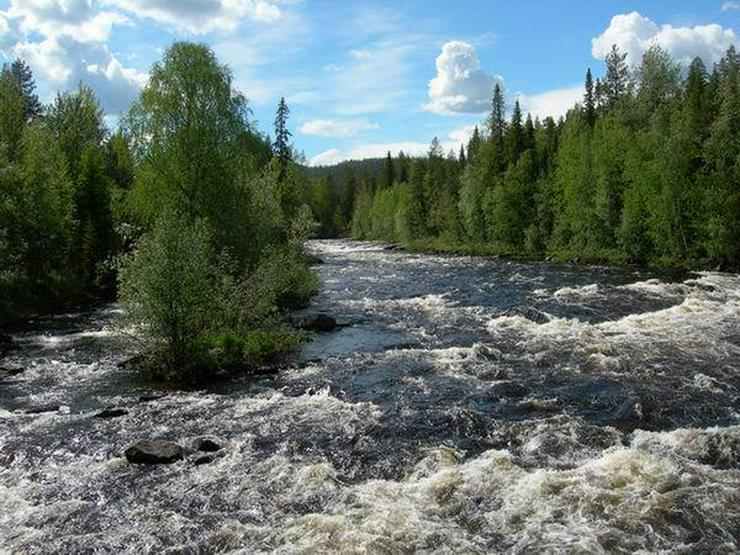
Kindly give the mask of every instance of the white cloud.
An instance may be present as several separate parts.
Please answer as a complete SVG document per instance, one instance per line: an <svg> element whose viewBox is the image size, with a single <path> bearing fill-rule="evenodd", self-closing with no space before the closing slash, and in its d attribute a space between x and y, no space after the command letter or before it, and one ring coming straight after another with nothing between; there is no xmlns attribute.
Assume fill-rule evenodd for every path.
<svg viewBox="0 0 740 555"><path fill-rule="evenodd" d="M336 148L332 148L319 154L315 156L309 161L309 165L314 166L325 166L332 165L336 164L340 162L344 159L341 155L340 151Z"/></svg>
<svg viewBox="0 0 740 555"><path fill-rule="evenodd" d="M360 160L370 158L381 158L386 156L389 151L395 157L401 152L410 156L427 156L430 146L431 140L427 143L410 141L402 142L391 142L360 144L343 151L333 148L320 153L312 158L309 162L310 166L331 165L347 160ZM460 146L466 144L472 134L475 125L454 129L448 135L449 140L441 142L441 147L446 154L451 151L457 156Z"/></svg>
<svg viewBox="0 0 740 555"><path fill-rule="evenodd" d="M473 124L454 129L448 134L449 139L453 142L459 145L462 144L467 145L474 132L475 126L477 125Z"/></svg>
<svg viewBox="0 0 740 555"><path fill-rule="evenodd" d="M733 11L739 11L740 9L740 2L727 0L723 3L721 9L722 12Z"/></svg>
<svg viewBox="0 0 740 555"><path fill-rule="evenodd" d="M8 9L5 14L8 18L17 19L19 23L18 27L22 33L37 32L45 37L53 37L66 36L74 37L78 42L91 42L107 40L114 25L126 23L127 19L122 15L114 12L94 10L91 0L12 0Z"/></svg>
<svg viewBox="0 0 740 555"><path fill-rule="evenodd" d="M114 25L127 23L126 16L110 11L97 11L94 7L92 0L12 0L7 10L0 13L0 50L6 58L21 57L27 61L41 83L52 89L72 89L81 82L90 85L96 92L104 109L110 113L119 113L126 109L146 80L146 75L131 68L125 68L112 53L106 43Z"/></svg>
<svg viewBox="0 0 740 555"><path fill-rule="evenodd" d="M50 87L64 90L74 88L81 82L91 86L98 96L106 112L113 114L126 110L131 101L136 97L140 88L146 82L147 76L133 69L124 67L110 51L105 43L80 43L68 37L45 38L42 42L24 42L16 44L12 50L13 54L26 59L34 71Z"/></svg>
<svg viewBox="0 0 740 555"><path fill-rule="evenodd" d="M488 109L495 84L498 82L503 88L503 79L497 75L490 75L481 70L480 63L476 50L472 45L458 41L450 41L443 45L442 50L436 60L437 75L430 81L428 91L430 102L424 106L426 110L440 114L473 113L482 113Z"/></svg>
<svg viewBox="0 0 740 555"><path fill-rule="evenodd" d="M372 57L372 53L366 50L354 49L350 51L350 54L353 58L358 59L367 59Z"/></svg>
<svg viewBox="0 0 740 555"><path fill-rule="evenodd" d="M524 113L530 113L534 119L536 117L543 119L549 116L557 120L560 116L564 116L573 106L583 98L584 90L582 85L553 90L533 95L528 95L520 94L517 98Z"/></svg>
<svg viewBox="0 0 740 555"><path fill-rule="evenodd" d="M202 34L216 30L232 30L246 17L256 21L267 22L275 21L283 17L283 13L275 2L264 0L161 0L155 2L148 0L104 0L105 4L117 7L138 17L147 18L195 34Z"/></svg>
<svg viewBox="0 0 740 555"><path fill-rule="evenodd" d="M674 27L670 25L658 26L655 22L635 11L628 14L620 14L613 17L608 28L600 35L592 40L592 53L595 58L604 59L615 43L622 51L627 53L627 60L633 66L639 64L645 51L653 45L659 45L672 55L677 62L685 66L689 65L693 58L697 56L701 57L706 64L712 64L721 58L729 47L736 39L733 29L725 29L716 24L702 25L691 27Z"/></svg>
<svg viewBox="0 0 740 555"><path fill-rule="evenodd" d="M378 129L381 127L377 124L368 122L365 120L346 120L342 121L317 119L308 121L299 127L300 132L306 135L315 135L324 137L341 138L345 138L355 136L361 131Z"/></svg>

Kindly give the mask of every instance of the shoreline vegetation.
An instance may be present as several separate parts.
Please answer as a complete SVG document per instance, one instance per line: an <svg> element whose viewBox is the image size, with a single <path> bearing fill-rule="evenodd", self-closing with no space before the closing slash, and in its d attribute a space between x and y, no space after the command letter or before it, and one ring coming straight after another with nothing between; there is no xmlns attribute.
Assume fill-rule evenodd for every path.
<svg viewBox="0 0 740 555"><path fill-rule="evenodd" d="M278 103L272 139L256 127L246 97L234 87L231 71L203 43L175 42L153 66L147 83L113 132L105 126L103 109L89 86L61 93L46 107L39 102L31 69L22 59L2 67L0 83L0 327L29 315L66 306L116 300L124 311L123 323L138 333L148 346L140 364L143 372L194 381L255 368L298 347L306 333L290 322L290 311L306 307L320 285L310 265L317 262L304 248L306 239L341 237L389 242L413 251L658 268L736 270L740 262L740 57L733 46L711 70L697 57L685 73L657 46L648 50L636 71L629 68L624 54L614 47L599 79L587 71L583 99L560 120L526 118L516 101L509 118L504 91L496 85L488 119L457 152L445 153L435 137L426 156L399 155L314 168L294 149L288 123L290 111L283 97Z"/></svg>
<svg viewBox="0 0 740 555"><path fill-rule="evenodd" d="M638 68L631 70L616 45L607 57L605 75L595 80L589 68L586 74L583 99L562 118L532 119L515 101L509 117L504 91L496 85L489 115L459 152L445 152L435 137L426 156L388 155L383 159L343 162L335 166L311 168L312 184L308 197L322 237L348 237L398 243L412 250L508 256L658 268L738 270L740 263L740 57L733 46L712 69L696 57L685 72L658 45L647 50Z"/></svg>
<svg viewBox="0 0 740 555"><path fill-rule="evenodd" d="M143 354L131 363L150 377L200 383L230 373L249 372L297 347L306 333L288 324L287 313L306 306L319 285L303 246L314 230L311 214L300 194L300 166L296 163L287 122L290 112L283 98L278 104L273 140L256 128L246 98L234 87L231 71L204 45L177 41L154 63L147 83L113 133L104 124L102 109L92 90L82 84L76 91L59 93L48 107L37 100L32 72L22 59L4 67L0 76L0 249L0 323L57 306L116 299L122 309L122 324L140 339Z"/></svg>

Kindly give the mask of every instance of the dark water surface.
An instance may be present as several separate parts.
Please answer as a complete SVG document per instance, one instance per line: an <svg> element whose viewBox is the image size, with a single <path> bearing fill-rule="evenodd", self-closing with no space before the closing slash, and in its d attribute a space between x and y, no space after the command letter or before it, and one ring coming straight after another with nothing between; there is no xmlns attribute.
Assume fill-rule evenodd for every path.
<svg viewBox="0 0 740 555"><path fill-rule="evenodd" d="M153 391L142 388L117 364L132 353L131 340L117 326L116 307L36 321L13 334L22 347L0 360L0 366L26 369L0 382L0 552L59 553L100 552L370 552L377 553L440 552L737 552L740 548L740 276L710 273L673 277L614 269L407 254L364 243L325 241L310 246L326 262L318 268L325 287L313 304L348 325L335 332L319 335L275 379L239 380L210 391ZM213 463L196 466L194 452L174 465L155 467L130 466L120 454L135 439L165 436L191 450L198 438L212 437L226 446ZM113 420L92 417L105 407L124 407L129 413ZM165 395L142 402L141 395Z"/></svg>

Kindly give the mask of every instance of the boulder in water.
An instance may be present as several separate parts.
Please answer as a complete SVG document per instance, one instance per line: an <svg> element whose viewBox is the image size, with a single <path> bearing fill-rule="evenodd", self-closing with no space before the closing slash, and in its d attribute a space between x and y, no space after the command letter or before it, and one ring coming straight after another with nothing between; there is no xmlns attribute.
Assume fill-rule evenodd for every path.
<svg viewBox="0 0 740 555"><path fill-rule="evenodd" d="M549 322L550 318L546 313L531 307L517 307L505 311L502 316L519 316L538 324L543 324Z"/></svg>
<svg viewBox="0 0 740 555"><path fill-rule="evenodd" d="M0 351L4 351L14 349L16 345L11 335L0 333Z"/></svg>
<svg viewBox="0 0 740 555"><path fill-rule="evenodd" d="M317 312L290 316L289 321L294 327L308 331L323 332L332 331L338 326L335 318L327 314Z"/></svg>
<svg viewBox="0 0 740 555"><path fill-rule="evenodd" d="M0 380L6 377L10 377L15 376L25 371L25 369L21 367L0 367Z"/></svg>
<svg viewBox="0 0 740 555"><path fill-rule="evenodd" d="M135 464L169 464L183 459L184 452L181 446L171 441L163 439L152 439L150 440L140 440L131 445L125 450L124 454L128 462Z"/></svg>
<svg viewBox="0 0 740 555"><path fill-rule="evenodd" d="M55 404L48 404L46 405L41 405L29 408L26 411L27 414L39 414L46 413L55 412L60 411L61 405Z"/></svg>
<svg viewBox="0 0 740 555"><path fill-rule="evenodd" d="M493 385L490 390L491 394L495 397L500 398L509 398L518 399L526 396L530 391L524 386L515 382L508 381L506 382L501 382Z"/></svg>
<svg viewBox="0 0 740 555"><path fill-rule="evenodd" d="M126 409L114 407L110 407L104 409L100 411L94 415L95 418L106 419L115 418L123 416L128 414L128 411Z"/></svg>
<svg viewBox="0 0 740 555"><path fill-rule="evenodd" d="M196 450L210 453L219 451L222 447L217 442L209 438L201 438L196 441Z"/></svg>

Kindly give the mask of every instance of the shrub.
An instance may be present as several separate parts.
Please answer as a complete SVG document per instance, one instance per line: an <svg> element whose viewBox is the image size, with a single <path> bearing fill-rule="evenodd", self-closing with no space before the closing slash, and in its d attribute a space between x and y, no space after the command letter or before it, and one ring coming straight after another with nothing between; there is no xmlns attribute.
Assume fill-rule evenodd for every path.
<svg viewBox="0 0 740 555"><path fill-rule="evenodd" d="M216 263L211 231L206 222L200 219L189 225L178 213L171 212L163 215L155 226L152 232L141 240L136 251L122 260L119 277L119 298L128 320L146 334L163 344L168 369L176 370L185 367L187 352L196 339L207 333L214 319L214 301L217 291L218 267Z"/></svg>

